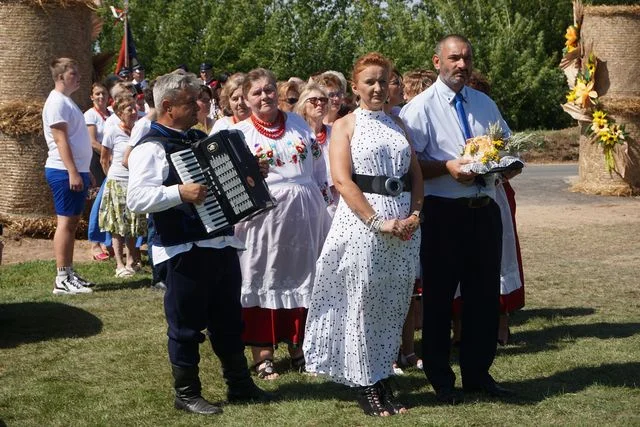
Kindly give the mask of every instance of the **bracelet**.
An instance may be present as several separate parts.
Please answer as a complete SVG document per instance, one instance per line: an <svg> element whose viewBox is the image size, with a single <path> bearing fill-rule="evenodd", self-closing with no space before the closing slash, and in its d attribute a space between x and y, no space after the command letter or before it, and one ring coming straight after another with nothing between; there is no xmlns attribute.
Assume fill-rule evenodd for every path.
<svg viewBox="0 0 640 427"><path fill-rule="evenodd" d="M420 218L421 212L420 210L416 210L412 212L411 215Z"/></svg>
<svg viewBox="0 0 640 427"><path fill-rule="evenodd" d="M373 221L376 217L377 215L374 211L374 213L365 220L364 219L364 224L366 225L370 225L371 221Z"/></svg>

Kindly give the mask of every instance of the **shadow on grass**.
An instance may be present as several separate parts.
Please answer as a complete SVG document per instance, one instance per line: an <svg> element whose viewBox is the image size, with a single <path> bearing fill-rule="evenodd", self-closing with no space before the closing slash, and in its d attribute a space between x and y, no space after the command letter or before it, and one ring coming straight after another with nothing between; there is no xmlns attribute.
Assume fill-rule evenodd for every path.
<svg viewBox="0 0 640 427"><path fill-rule="evenodd" d="M94 290L100 292L104 292L117 291L127 289L139 289L151 286L152 280L149 278L143 278L136 280L131 280L115 283L105 283L97 284Z"/></svg>
<svg viewBox="0 0 640 427"><path fill-rule="evenodd" d="M576 317L586 316L594 314L596 310L589 307L566 307L562 308L551 308L529 309L519 310L510 317L510 322L512 326L522 325L534 318L542 318L548 320L559 318Z"/></svg>
<svg viewBox="0 0 640 427"><path fill-rule="evenodd" d="M622 338L626 338L640 333L640 323L608 323L602 322L600 323L556 326L539 330L525 331L512 334L510 345L500 350L501 353L514 354L534 353L558 349L562 343L572 342L579 338L596 338L601 339Z"/></svg>
<svg viewBox="0 0 640 427"><path fill-rule="evenodd" d="M103 324L99 318L88 312L76 307L56 302L27 302L23 303L0 304L0 344L0 348L12 348L22 344L44 341L62 338L80 338L95 335L101 332Z"/></svg>
<svg viewBox="0 0 640 427"><path fill-rule="evenodd" d="M518 398L509 399L506 401L522 404L534 404L560 395L580 392L591 386L596 385L610 387L637 388L640 384L640 362L630 362L626 363L614 363L591 367L581 367L557 373L547 377L532 379L526 381L509 383L502 384L518 393Z"/></svg>

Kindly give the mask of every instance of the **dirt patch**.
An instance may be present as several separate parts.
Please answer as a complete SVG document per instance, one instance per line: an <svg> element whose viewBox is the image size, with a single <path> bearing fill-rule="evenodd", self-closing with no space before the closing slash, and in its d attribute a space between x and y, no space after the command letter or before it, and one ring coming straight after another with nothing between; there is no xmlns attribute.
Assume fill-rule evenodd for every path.
<svg viewBox="0 0 640 427"><path fill-rule="evenodd" d="M35 260L54 260L53 243L52 239L38 239L25 237L9 236L5 236L4 241L4 250L2 256L2 264L11 264ZM91 243L86 240L80 240L75 243L74 260L80 262L90 261L92 258L91 249Z"/></svg>
<svg viewBox="0 0 640 427"><path fill-rule="evenodd" d="M536 148L522 154L523 160L528 163L547 163L570 162L577 162L579 153L579 142L580 132L578 126L561 130L539 131L533 132Z"/></svg>

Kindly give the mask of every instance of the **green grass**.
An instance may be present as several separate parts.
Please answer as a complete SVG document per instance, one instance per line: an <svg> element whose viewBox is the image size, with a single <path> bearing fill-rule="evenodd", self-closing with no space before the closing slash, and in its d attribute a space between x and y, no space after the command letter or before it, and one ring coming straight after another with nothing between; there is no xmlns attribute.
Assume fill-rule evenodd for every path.
<svg viewBox="0 0 640 427"><path fill-rule="evenodd" d="M457 407L436 406L432 390L421 373L413 370L395 380L401 399L413 407L409 414L382 420L362 415L349 389L322 380L286 371L285 348L279 348L277 366L283 374L278 381L259 384L280 396L274 404L226 406L223 415L209 418L181 413L172 408L172 393L161 294L148 288L149 274L128 281L112 278L114 266L106 262L79 265L81 274L98 282L93 295L57 296L51 295L53 262L36 262L0 267L0 418L8 425L318 425L590 425L640 425L640 289L638 280L640 244L637 238L638 221L615 226L577 227L561 230L534 228L520 230L527 283L527 308L512 317L513 343L499 350L492 372L497 380L516 391L518 397L504 402L489 399L473 400ZM203 394L214 401L222 401L226 395L217 360L207 344L201 345Z"/></svg>

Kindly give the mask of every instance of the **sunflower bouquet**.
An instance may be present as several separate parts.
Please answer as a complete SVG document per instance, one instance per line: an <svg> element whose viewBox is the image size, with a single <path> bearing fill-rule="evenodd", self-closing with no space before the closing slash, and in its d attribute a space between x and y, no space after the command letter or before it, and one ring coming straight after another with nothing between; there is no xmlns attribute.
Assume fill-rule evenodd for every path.
<svg viewBox="0 0 640 427"><path fill-rule="evenodd" d="M602 147L607 169L610 172L615 169L615 162L613 152L615 145L624 143L627 137L624 125L619 125L602 110L595 110L592 115L592 121L586 132L591 138L592 142L598 143Z"/></svg>
<svg viewBox="0 0 640 427"><path fill-rule="evenodd" d="M511 135L505 133L500 124L497 122L489 125L487 134L482 136L467 139L465 146L461 154L461 158L472 161L462 166L463 171L468 172L474 172L480 174L496 173L511 169L520 169L524 167L524 162L514 155L526 142L532 136L523 134Z"/></svg>

